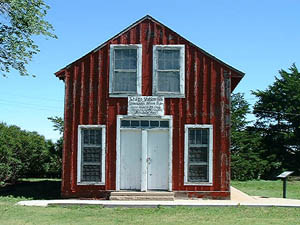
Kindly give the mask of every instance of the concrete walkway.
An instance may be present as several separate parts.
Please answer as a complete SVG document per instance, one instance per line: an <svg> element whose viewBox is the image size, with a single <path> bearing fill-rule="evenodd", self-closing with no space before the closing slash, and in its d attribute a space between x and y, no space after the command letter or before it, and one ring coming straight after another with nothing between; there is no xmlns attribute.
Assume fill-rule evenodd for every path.
<svg viewBox="0 0 300 225"><path fill-rule="evenodd" d="M116 207L139 208L154 208L159 206L174 207L178 206L197 207L207 207L212 206L216 207L236 206L234 207L241 206L264 207L270 207L274 206L281 207L295 207L300 208L300 200L277 198L265 198L257 196L250 196L242 192L235 188L231 187L231 200L205 200L201 199L195 200L185 200L163 201L123 201L101 200L86 200L72 199L50 200L41 200L21 201L17 203L17 205L30 206L39 206L46 207L52 205L60 205L64 206L73 205L77 205L81 206L86 205L98 205L102 207Z"/></svg>

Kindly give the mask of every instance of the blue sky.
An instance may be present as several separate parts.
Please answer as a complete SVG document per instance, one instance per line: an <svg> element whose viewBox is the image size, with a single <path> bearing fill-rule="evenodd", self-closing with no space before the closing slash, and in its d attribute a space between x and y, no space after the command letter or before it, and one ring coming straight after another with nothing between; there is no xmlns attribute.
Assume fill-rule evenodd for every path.
<svg viewBox="0 0 300 225"><path fill-rule="evenodd" d="M51 122L46 119L50 116L63 116L64 98L64 83L55 77L53 73L79 58L110 38L137 20L148 14L152 16L187 39L228 64L246 73L246 75L234 92L244 92L249 103L254 103L255 99L251 94L251 90L264 89L274 81L279 69L287 69L295 62L300 69L300 0L216 0L206 1L202 0L168 1L159 0L144 1L124 0L106 1L90 0L84 1L54 0L45 2L51 7L46 19L55 27L55 33L58 37L57 41L53 39L46 40L40 37L35 38L36 42L40 47L40 52L28 66L29 71L37 77L20 77L17 72L12 71L7 78L0 77L0 120L9 124L13 124L30 131L37 131L48 139L56 140L59 136L58 131L53 131Z"/></svg>

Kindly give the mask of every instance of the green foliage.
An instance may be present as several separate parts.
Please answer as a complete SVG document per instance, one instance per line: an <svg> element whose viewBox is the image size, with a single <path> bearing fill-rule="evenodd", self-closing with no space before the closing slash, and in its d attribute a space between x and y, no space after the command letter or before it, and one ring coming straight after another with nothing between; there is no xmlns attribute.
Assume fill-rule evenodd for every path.
<svg viewBox="0 0 300 225"><path fill-rule="evenodd" d="M254 125L250 126L246 120L246 116L249 111L249 104L243 99L243 95L239 94L232 95L232 145L231 149L232 155L232 178L240 180L255 179L261 178L266 179L273 179L284 170L290 170L295 171L295 175L300 175L300 91L300 74L295 64L293 64L288 71L282 70L279 71L279 77L275 77L275 82L266 89L262 91L258 90L252 92L258 99L254 106L254 113L257 118Z"/></svg>
<svg viewBox="0 0 300 225"><path fill-rule="evenodd" d="M294 64L289 68L289 72L281 69L279 72L280 77L275 77L275 82L263 91L253 91L253 93L258 99L254 106L254 113L258 119L255 125L263 134L263 141L266 147L265 156L272 157L275 162L282 165L280 167L272 169L272 171L268 175L273 176L279 173L283 170L291 170L296 171L296 174L300 175L300 168L299 164L300 158L300 90L300 74L295 64Z"/></svg>
<svg viewBox="0 0 300 225"><path fill-rule="evenodd" d="M42 136L34 132L25 131L16 126L8 126L4 123L0 123L0 180L2 183L14 183L21 177L45 177L60 174L61 159L57 156L55 146L51 141L47 140Z"/></svg>
<svg viewBox="0 0 300 225"><path fill-rule="evenodd" d="M59 171L59 174L61 174L62 166L62 161L63 143L63 136L61 136L54 145L54 148L55 150L52 155L56 157L56 158L55 162L59 162L59 164L55 164L56 168L54 171ZM54 116L56 117L48 117L48 118L53 124L54 130L59 131L61 135L63 134L64 130L64 121L62 117ZM60 177L58 176L53 176L56 177Z"/></svg>
<svg viewBox="0 0 300 225"><path fill-rule="evenodd" d="M250 122L245 119L247 115L250 111L249 105L245 99L243 94L238 93L236 94L232 94L231 115L232 115L231 124L231 175L232 179L239 180L244 180L259 179L261 175L268 171L273 164L266 159L262 157L262 155L264 148L261 137L261 133L255 129L251 127L247 126Z"/></svg>
<svg viewBox="0 0 300 225"><path fill-rule="evenodd" d="M263 174L269 170L272 163L262 157L263 150L260 135L256 131L246 130L232 135L232 142L233 146L231 150L231 175L232 179L244 181L247 180L260 179Z"/></svg>
<svg viewBox="0 0 300 225"><path fill-rule="evenodd" d="M54 30L51 24L44 19L49 8L42 0L1 0L0 3L0 72L4 77L10 72L11 68L19 71L20 75L29 75L25 67L32 58L33 55L39 53L39 49L32 37L40 35L47 37L56 38L56 36L50 32Z"/></svg>
<svg viewBox="0 0 300 225"><path fill-rule="evenodd" d="M63 135L64 127L64 122L62 117L55 116L53 117L48 117L48 118L53 124L54 130L59 131L61 135L62 133Z"/></svg>
<svg viewBox="0 0 300 225"><path fill-rule="evenodd" d="M246 125L250 124L249 123L246 119L247 114L250 113L249 103L244 99L244 94L240 93L236 93L238 94L232 94L231 99L231 126L232 132L238 132L245 129Z"/></svg>

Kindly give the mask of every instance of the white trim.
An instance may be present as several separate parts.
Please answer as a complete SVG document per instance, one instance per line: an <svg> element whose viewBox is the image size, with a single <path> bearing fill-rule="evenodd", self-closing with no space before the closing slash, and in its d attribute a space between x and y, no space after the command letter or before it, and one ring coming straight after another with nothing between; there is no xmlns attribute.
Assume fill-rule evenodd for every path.
<svg viewBox="0 0 300 225"><path fill-rule="evenodd" d="M184 153L184 185L197 186L212 186L213 184L213 125L209 124L186 124L185 127L185 136L184 134L185 139L184 144L185 142ZM209 166L208 164L209 168L208 170L209 172L209 181L207 182L188 182L188 130L191 128L208 128L209 130Z"/></svg>
<svg viewBox="0 0 300 225"><path fill-rule="evenodd" d="M148 136L148 132L146 130L142 130L142 144L141 165L141 191L147 191L148 184L147 175L148 171L147 164L147 156Z"/></svg>
<svg viewBox="0 0 300 225"><path fill-rule="evenodd" d="M120 154L121 153L120 148L121 150L120 141L120 122L123 117L122 115L117 115L117 123L116 130L117 128L116 137L116 190L120 190L120 169L121 165Z"/></svg>
<svg viewBox="0 0 300 225"><path fill-rule="evenodd" d="M169 128L148 128L152 130L155 129L169 129L169 158L168 162L169 168L169 179L168 190L172 192L172 161L173 147L172 143L173 137L172 139L173 129L173 117L168 115L167 116L147 117L136 117L125 115L117 115L117 125L116 130L117 128L116 135L116 164L116 191L120 191L120 167L121 169L120 154L121 149L120 142L120 134L121 130L138 129L143 129L141 128L121 128L121 120L124 119L133 119L160 120L168 120L169 122ZM142 186L141 191L146 191ZM142 181L145 182L147 185L147 181Z"/></svg>
<svg viewBox="0 0 300 225"><path fill-rule="evenodd" d="M142 45L140 44L111 44L110 47L110 61L109 66L110 64L109 83L109 97L127 97L130 95L141 95L142 91ZM113 90L113 86L114 66L114 49L118 49L116 48L123 49L129 48L133 49L137 49L137 91L135 92L116 92Z"/></svg>
<svg viewBox="0 0 300 225"><path fill-rule="evenodd" d="M185 98L185 45L154 45L153 48L153 78L152 95L161 95L165 97L166 98ZM157 50L159 50L160 49L172 49L170 50L179 49L180 51L180 89L179 93L177 92L162 92L158 91L158 84L157 65L157 61L158 59L157 54Z"/></svg>
<svg viewBox="0 0 300 225"><path fill-rule="evenodd" d="M106 153L106 126L104 125L79 125L78 128L78 137L77 156L77 185L105 185L105 176L106 170L105 172ZM81 146L82 148L81 141L82 140L81 131L83 129L92 129L94 128L101 128L102 132L102 144L101 142L102 150L102 158L101 167L102 171L101 182L81 182Z"/></svg>
<svg viewBox="0 0 300 225"><path fill-rule="evenodd" d="M173 178L172 171L173 157L172 159L173 153L173 121L172 116L168 116L169 118L169 189L167 190L172 191L172 189L173 191L172 186L173 188L172 183Z"/></svg>

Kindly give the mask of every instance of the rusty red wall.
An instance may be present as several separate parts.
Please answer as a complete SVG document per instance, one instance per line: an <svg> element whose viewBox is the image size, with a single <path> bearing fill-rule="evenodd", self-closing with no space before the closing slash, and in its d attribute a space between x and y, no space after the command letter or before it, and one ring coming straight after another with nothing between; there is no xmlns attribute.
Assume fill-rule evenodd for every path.
<svg viewBox="0 0 300 225"><path fill-rule="evenodd" d="M101 190L115 190L116 182L116 115L127 115L127 98L109 98L109 54L110 44L142 44L142 95L147 96L152 95L152 79L153 45L162 44L184 44L186 61L185 68L185 98L165 98L165 115L173 115L173 190L200 192L211 191L214 196L228 196L230 177L230 155L229 151L230 139L230 121L229 96L226 92L226 75L230 79L236 75L236 71L207 54L200 49L169 29L147 18L124 33L109 41L98 49L90 53L73 63L64 71L65 87L65 139L63 161L63 175L62 192L64 196L101 196ZM214 139L213 150L213 186L184 186L184 124L213 124ZM77 129L80 124L102 124L107 126L106 145L106 186L77 186Z"/></svg>

